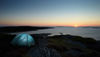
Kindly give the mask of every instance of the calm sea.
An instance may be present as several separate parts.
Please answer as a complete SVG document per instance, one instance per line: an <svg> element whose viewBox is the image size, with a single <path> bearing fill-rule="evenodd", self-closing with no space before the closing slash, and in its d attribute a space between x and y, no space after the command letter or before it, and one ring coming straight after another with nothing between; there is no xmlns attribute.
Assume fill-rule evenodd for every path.
<svg viewBox="0 0 100 57"><path fill-rule="evenodd" d="M41 30L35 31L34 31L20 32L23 33L35 34L46 33L51 33L51 35L59 35L61 33L65 34L76 35L84 37L91 37L97 39L95 40L100 40L100 27L99 29L95 28L84 28L80 27L76 28L72 27L53 27L55 28Z"/></svg>

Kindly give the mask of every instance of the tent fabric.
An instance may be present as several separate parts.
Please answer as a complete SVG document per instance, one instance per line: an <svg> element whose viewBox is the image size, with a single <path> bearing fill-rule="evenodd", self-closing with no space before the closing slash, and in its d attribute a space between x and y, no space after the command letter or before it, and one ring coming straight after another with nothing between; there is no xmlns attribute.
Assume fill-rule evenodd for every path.
<svg viewBox="0 0 100 57"><path fill-rule="evenodd" d="M11 43L14 45L26 46L30 46L35 44L35 40L34 39L31 35L27 34L20 34L18 35L13 39Z"/></svg>

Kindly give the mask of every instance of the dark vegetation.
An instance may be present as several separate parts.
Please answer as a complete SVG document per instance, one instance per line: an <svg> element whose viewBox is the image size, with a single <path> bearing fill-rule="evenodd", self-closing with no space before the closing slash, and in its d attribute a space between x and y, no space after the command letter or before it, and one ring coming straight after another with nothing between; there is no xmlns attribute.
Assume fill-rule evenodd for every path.
<svg viewBox="0 0 100 57"><path fill-rule="evenodd" d="M95 39L91 38L86 38L79 36L65 35L56 35L54 36L49 38L48 41L48 47L51 48L55 49L60 52L61 56L64 57L100 57L100 41L96 41Z"/></svg>
<svg viewBox="0 0 100 57"><path fill-rule="evenodd" d="M0 27L0 32L3 33L8 32L6 33L10 32L8 33L13 32L19 32L28 31L32 31L42 29L48 29L52 27L43 27L31 26L9 26L7 27Z"/></svg>

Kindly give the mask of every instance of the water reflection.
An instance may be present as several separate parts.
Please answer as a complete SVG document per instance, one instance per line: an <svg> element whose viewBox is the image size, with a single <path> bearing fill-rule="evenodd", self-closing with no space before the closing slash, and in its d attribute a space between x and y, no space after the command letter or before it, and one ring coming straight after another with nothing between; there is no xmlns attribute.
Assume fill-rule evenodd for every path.
<svg viewBox="0 0 100 57"><path fill-rule="evenodd" d="M87 28L83 28L79 27L80 28L68 27L54 27L56 28L48 29L40 30L36 31L32 31L22 32L19 33L25 33L34 34L47 33L51 33L51 35L59 35L60 33L60 32L64 34L78 35L81 36L86 37L90 37L94 38L98 40L100 40L100 29ZM18 33L12 33L15 34L20 34Z"/></svg>

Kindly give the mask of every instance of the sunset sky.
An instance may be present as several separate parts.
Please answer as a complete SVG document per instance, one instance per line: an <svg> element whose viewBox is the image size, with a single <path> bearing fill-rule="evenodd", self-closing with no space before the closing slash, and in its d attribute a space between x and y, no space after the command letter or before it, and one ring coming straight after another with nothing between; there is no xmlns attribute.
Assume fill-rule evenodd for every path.
<svg viewBox="0 0 100 57"><path fill-rule="evenodd" d="M11 26L18 25L16 26L23 25L38 26L100 26L100 0L0 0L0 25L7 25Z"/></svg>

